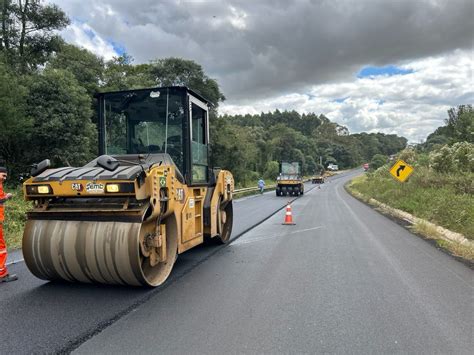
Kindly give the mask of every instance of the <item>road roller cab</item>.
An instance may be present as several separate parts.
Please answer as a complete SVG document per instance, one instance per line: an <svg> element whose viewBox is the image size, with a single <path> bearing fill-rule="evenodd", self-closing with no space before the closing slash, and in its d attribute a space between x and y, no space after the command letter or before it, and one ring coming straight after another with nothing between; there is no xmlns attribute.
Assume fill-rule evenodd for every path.
<svg viewBox="0 0 474 355"><path fill-rule="evenodd" d="M234 187L233 175L228 171L211 169L209 163L209 131L208 102L198 94L184 87L157 88L104 93L97 95L99 111L99 157L81 167L49 168L49 160L38 164L32 171L32 177L25 182L23 188L26 199L34 202L34 208L28 214L23 240L23 253L29 269L38 277L50 280L61 279L70 281L159 286L169 275L177 255L201 243L207 238L225 243L229 240L232 227L232 194Z"/></svg>

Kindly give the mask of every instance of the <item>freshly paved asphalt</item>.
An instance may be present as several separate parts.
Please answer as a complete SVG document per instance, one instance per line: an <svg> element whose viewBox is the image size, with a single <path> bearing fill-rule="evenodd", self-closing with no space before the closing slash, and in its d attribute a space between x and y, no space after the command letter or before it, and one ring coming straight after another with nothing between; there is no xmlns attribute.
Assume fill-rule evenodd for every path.
<svg viewBox="0 0 474 355"><path fill-rule="evenodd" d="M311 191L293 203L295 226L282 226L284 211L278 213L228 246L222 249L129 313L76 349L76 353L203 353L207 354L244 353L376 353L472 354L474 311L473 307L474 281L471 269L350 196L342 188L348 179L347 175ZM100 294L107 292L111 302L117 302L115 294L131 292L123 289L100 290ZM71 295L83 289L68 287Z"/></svg>
<svg viewBox="0 0 474 355"><path fill-rule="evenodd" d="M158 295L166 288L181 280L185 275L214 255L221 247L204 245L180 255L168 282L163 287L155 289L60 283L52 283L37 279L28 270L19 253L14 253L8 261L17 261L9 266L9 270L19 276L19 281L0 285L0 354L68 352L124 315ZM275 192L271 191L262 195L242 198L234 201L234 219L233 238L267 218L285 205L289 198L276 197ZM315 186L307 184L307 191Z"/></svg>

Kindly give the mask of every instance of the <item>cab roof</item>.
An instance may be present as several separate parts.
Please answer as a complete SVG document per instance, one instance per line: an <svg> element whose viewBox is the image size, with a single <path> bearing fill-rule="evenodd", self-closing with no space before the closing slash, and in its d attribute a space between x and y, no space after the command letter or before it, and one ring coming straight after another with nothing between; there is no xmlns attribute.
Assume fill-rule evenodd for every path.
<svg viewBox="0 0 474 355"><path fill-rule="evenodd" d="M189 93L193 96L197 98L202 101L208 105L214 105L210 101L197 92L185 86L165 86L161 87L154 87L138 89L121 90L113 91L98 92L93 96L95 97L104 96L102 95L109 94L126 93L133 92L137 92L153 90L171 89L185 91Z"/></svg>

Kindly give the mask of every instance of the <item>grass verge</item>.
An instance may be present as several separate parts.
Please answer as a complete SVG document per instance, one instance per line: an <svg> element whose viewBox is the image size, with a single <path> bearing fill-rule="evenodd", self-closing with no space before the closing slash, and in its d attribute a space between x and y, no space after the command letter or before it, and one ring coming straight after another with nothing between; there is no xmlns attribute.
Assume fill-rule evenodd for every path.
<svg viewBox="0 0 474 355"><path fill-rule="evenodd" d="M453 231L464 235L467 239L474 240L474 174L459 175L437 174L425 168L418 167L408 181L404 183L397 182L389 175L387 166L376 171L356 178L348 185L348 189L362 194L367 200L372 198L394 208L399 209Z"/></svg>
<svg viewBox="0 0 474 355"><path fill-rule="evenodd" d="M13 190L9 189L8 186L4 188L8 192L13 193L14 197L5 203L5 210L4 233L6 243L9 250L13 250L21 248L21 244L24 228L26 221L26 212L31 208L31 203L24 200L22 191L20 187Z"/></svg>

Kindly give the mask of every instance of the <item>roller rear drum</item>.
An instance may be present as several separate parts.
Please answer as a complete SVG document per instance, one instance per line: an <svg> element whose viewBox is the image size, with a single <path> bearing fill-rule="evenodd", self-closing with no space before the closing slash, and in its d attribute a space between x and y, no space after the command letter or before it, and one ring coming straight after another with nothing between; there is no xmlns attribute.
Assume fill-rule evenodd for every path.
<svg viewBox="0 0 474 355"><path fill-rule="evenodd" d="M130 223L114 221L110 222L43 220L28 220L23 237L23 251L25 262L32 273L39 278L47 280L64 280L72 282L115 284L142 286L140 285L158 286L166 280L172 269L177 253L176 224L174 220L167 221L167 256L165 261L156 264L150 261L148 257L143 255L140 245L140 237L150 232L156 226L152 224Z"/></svg>

